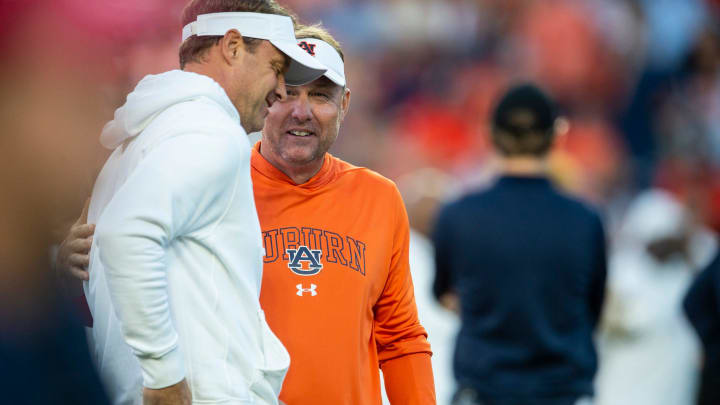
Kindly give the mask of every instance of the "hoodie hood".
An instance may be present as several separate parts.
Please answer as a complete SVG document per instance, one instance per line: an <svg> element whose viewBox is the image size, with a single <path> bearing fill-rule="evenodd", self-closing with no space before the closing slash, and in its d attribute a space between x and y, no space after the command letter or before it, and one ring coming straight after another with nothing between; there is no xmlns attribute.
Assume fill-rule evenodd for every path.
<svg viewBox="0 0 720 405"><path fill-rule="evenodd" d="M240 123L239 114L223 89L219 84L207 76L180 70L174 70L156 75L149 75L142 79L133 91L128 95L126 103L115 111L114 119L105 125L100 138L100 144L109 149L115 149L125 141L138 135L149 125L158 114L172 106L180 103L204 97L212 100L219 104L233 119Z"/></svg>

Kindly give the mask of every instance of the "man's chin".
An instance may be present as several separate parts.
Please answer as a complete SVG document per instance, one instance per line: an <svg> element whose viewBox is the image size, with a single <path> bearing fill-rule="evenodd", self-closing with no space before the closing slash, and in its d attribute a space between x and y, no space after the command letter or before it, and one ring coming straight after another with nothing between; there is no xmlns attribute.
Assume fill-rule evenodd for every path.
<svg viewBox="0 0 720 405"><path fill-rule="evenodd" d="M311 163L314 159L315 156L314 151L300 150L292 148L292 150L286 150L282 155L284 159L289 163L296 165L305 165Z"/></svg>

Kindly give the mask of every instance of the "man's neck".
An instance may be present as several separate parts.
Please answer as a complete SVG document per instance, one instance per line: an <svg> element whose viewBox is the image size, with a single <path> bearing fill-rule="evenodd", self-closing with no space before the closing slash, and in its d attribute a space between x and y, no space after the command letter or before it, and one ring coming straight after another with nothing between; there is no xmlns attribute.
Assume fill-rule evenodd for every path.
<svg viewBox="0 0 720 405"><path fill-rule="evenodd" d="M240 124L247 133L253 132L253 129L247 127L247 121L242 118L242 105L238 104L238 100L233 97L234 92L232 85L232 80L219 68L215 64L206 62L205 63L197 62L189 62L181 69L184 71L206 76L216 82L224 91L226 95L240 116Z"/></svg>
<svg viewBox="0 0 720 405"><path fill-rule="evenodd" d="M547 175L549 171L549 164L546 157L522 156L515 156L511 157L505 156L500 156L500 170L503 175L526 177L539 177Z"/></svg>
<svg viewBox="0 0 720 405"><path fill-rule="evenodd" d="M232 88L228 87L229 81L223 71L214 64L213 63L189 62L182 68L183 71L197 74L209 77L218 84L219 84L234 105L234 100L231 99ZM235 108L240 111L236 104Z"/></svg>
<svg viewBox="0 0 720 405"><path fill-rule="evenodd" d="M222 75L214 68L213 64L207 63L193 62L189 62L181 69L184 71L198 74L203 75L209 77L215 81L223 87L223 89L227 91L224 86L223 79Z"/></svg>
<svg viewBox="0 0 720 405"><path fill-rule="evenodd" d="M260 143L260 155L272 165L286 175L297 185L304 184L320 171L324 162L324 158L305 164L294 164L288 163L280 159L276 159L274 154L273 154Z"/></svg>

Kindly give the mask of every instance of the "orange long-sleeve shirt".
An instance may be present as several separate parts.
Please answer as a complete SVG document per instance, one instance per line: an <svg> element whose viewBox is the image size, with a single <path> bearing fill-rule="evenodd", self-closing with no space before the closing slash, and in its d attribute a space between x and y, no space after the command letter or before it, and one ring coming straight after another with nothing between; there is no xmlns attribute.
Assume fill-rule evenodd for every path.
<svg viewBox="0 0 720 405"><path fill-rule="evenodd" d="M298 185L260 156L258 143L254 148L251 162L254 193L266 251L261 292L261 304L265 311L268 323L291 354L291 364L279 399L290 405L382 404L378 367L382 367L391 402L406 404L435 404L434 387L426 332L418 320L408 260L409 228L406 212L397 188L391 181L368 169L356 167L327 154L321 170L305 184Z"/></svg>

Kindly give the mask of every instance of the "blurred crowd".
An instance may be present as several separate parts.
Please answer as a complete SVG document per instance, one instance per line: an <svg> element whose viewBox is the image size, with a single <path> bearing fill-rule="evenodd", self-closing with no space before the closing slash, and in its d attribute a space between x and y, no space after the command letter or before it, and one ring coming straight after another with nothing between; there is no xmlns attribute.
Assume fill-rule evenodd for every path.
<svg viewBox="0 0 720 405"><path fill-rule="evenodd" d="M488 139L488 115L499 93L511 82L529 79L542 84L557 100L570 125L568 135L560 141L554 157L557 177L568 189L604 207L626 208L629 196L654 184L668 189L704 209L710 223L718 225L718 186L711 181L720 166L718 111L720 100L720 34L717 3L698 0L629 1L625 0L397 1L298 1L288 4L309 20L323 20L348 48L350 86L356 89L352 112L334 152L358 164L372 167L393 178L427 167L438 168L459 181L463 190L481 183L492 164Z"/></svg>
<svg viewBox="0 0 720 405"><path fill-rule="evenodd" d="M434 168L456 180L451 193L481 185L492 171L488 118L498 94L514 81L534 80L555 96L569 124L567 135L559 141L552 161L557 180L571 191L617 213L624 211L632 194L651 186L662 186L698 207L714 227L720 226L720 186L712 180L720 165L720 2L711 0L451 0L288 0L281 2L295 11L303 22L323 22L346 48L349 88L354 89L352 111L332 152L355 164L370 167L394 179L426 168ZM101 105L111 111L142 76L176 68L179 37L177 22L185 0L94 2L92 6L76 0L45 0L70 15L68 24L90 34L82 40L99 45L107 56L89 50L95 66L105 70ZM64 60L80 63L78 52ZM105 110L98 116L110 118Z"/></svg>
<svg viewBox="0 0 720 405"><path fill-rule="evenodd" d="M322 21L345 47L348 84L353 93L351 110L332 152L354 164L370 167L400 183L418 240L429 228L438 203L488 182L494 174L488 123L493 103L508 84L521 80L534 80L556 97L569 131L558 142L552 158L553 175L565 189L596 204L605 212L614 259L610 263L610 298L604 341L611 348L629 344L637 328L655 324L650 315L666 311L664 329L679 320L679 302L692 277L712 255L712 231L720 228L720 0L280 0L307 22ZM49 268L45 251L61 221L76 217L105 156L97 141L98 132L137 81L147 74L176 68L180 30L178 20L186 0L0 0L0 118L0 163L3 188L0 203L7 213L0 229L0 248L3 252L0 270L0 322L24 328L18 315L55 313L52 287L43 285L44 269ZM660 253L640 258L633 256L631 243L651 243L683 235L683 250L695 249L682 263L665 261ZM606 364L628 371L620 359L609 356ZM683 359L694 358L695 343L690 342ZM653 267L666 269L661 280L654 277ZM601 368L600 382L609 384L606 369ZM613 277L613 269L637 268ZM659 344L660 351L669 349L670 340ZM439 395L452 391L438 384ZM669 266L680 275L668 277ZM669 294L653 295L667 286ZM13 272L19 268L39 271Z"/></svg>

